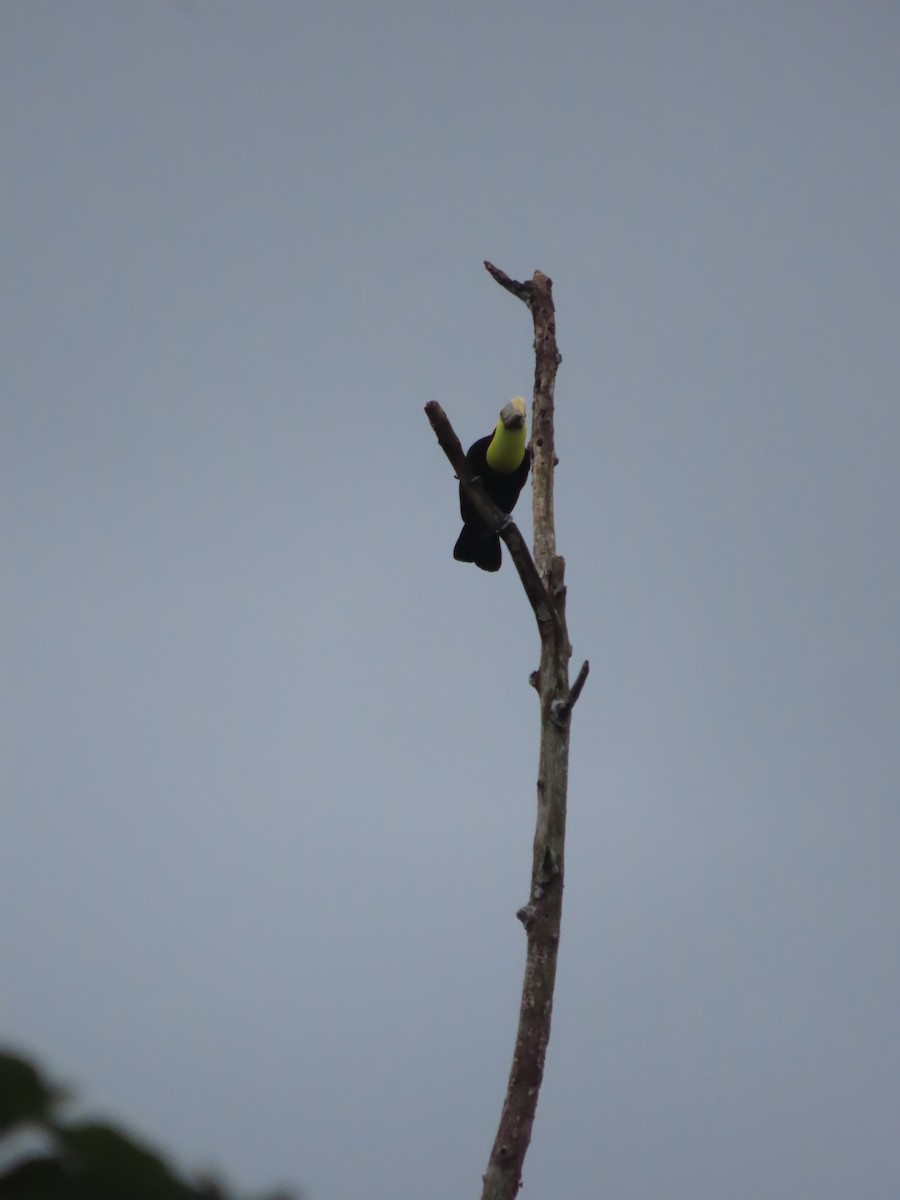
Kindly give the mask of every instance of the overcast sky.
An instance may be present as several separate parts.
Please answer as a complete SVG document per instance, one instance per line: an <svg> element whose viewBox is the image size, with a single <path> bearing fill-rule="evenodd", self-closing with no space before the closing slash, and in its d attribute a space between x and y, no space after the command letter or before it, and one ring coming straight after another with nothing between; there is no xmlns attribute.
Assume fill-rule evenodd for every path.
<svg viewBox="0 0 900 1200"><path fill-rule="evenodd" d="M239 1188L294 1184L314 1200L448 1200L478 1195L508 1074L525 949L515 912L528 896L538 731L535 622L510 563L495 577L451 560L459 525L455 483L421 408L438 398L466 444L490 430L510 396L531 393L530 314L483 271L485 257L520 279L540 268L553 278L562 362L557 384L557 535L568 564L570 638L593 669L573 721L566 898L554 1026L523 1196L629 1200L895 1200L900 1191L900 235L900 7L882 2L339 3L213 0L5 0L3 7L4 777L3 1036L191 1168L215 1165ZM530 489L517 512L530 534Z"/></svg>

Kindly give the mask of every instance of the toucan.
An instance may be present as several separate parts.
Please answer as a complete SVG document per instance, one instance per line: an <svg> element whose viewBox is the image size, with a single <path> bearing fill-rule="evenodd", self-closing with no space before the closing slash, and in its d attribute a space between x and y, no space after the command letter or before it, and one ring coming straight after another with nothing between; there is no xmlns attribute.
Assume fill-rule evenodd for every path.
<svg viewBox="0 0 900 1200"><path fill-rule="evenodd" d="M486 493L504 513L511 513L528 476L530 465L530 453L526 445L526 408L524 398L517 396L502 408L495 431L472 444L466 455L469 468L480 481ZM460 511L464 524L454 548L454 560L472 562L484 571L495 572L500 569L502 558L500 539L481 519L460 484Z"/></svg>

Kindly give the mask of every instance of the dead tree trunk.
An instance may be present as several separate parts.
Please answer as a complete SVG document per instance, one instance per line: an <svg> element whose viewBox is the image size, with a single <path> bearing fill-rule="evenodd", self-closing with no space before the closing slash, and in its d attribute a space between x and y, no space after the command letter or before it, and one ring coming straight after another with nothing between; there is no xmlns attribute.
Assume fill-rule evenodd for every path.
<svg viewBox="0 0 900 1200"><path fill-rule="evenodd" d="M537 785L537 813L529 899L517 914L527 933L527 952L515 1049L499 1126L483 1181L482 1200L513 1200L521 1186L523 1163L531 1138L549 1038L561 922L570 723L571 714L587 676L590 665L585 661L572 688L567 680L570 651L565 612L564 559L556 554L553 489L556 460L554 441L554 384L559 362L551 279L537 271L530 282L517 283L487 261L485 267L496 281L528 305L534 321L535 374L532 422L532 473L534 537L534 559L514 523L493 504L470 474L461 445L440 405L432 400L425 409L440 443L481 516L497 530L506 543L535 614L541 641L540 666L530 679L540 698L540 752Z"/></svg>

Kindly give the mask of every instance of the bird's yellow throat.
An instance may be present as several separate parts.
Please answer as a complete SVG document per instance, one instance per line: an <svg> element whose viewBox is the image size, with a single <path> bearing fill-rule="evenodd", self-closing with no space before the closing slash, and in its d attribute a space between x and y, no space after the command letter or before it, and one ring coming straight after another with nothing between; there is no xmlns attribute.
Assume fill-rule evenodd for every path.
<svg viewBox="0 0 900 1200"><path fill-rule="evenodd" d="M499 472L508 473L515 471L521 464L524 458L526 449L526 440L525 403L523 397L515 397L511 403L505 407L498 422L492 439L486 453L486 460L489 467Z"/></svg>

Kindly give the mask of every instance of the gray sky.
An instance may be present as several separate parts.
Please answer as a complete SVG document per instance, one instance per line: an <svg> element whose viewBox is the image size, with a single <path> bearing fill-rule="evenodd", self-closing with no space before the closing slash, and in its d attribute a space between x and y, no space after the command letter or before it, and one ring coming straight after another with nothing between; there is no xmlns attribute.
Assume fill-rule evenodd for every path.
<svg viewBox="0 0 900 1200"><path fill-rule="evenodd" d="M531 388L530 317L483 272L484 257L521 279L538 267L553 276L563 362L558 379L558 544L568 561L570 636L593 670L574 718L566 901L555 1022L523 1195L685 1200L895 1199L900 1191L900 687L899 73L900 9L889 3L344 4L8 0L2 7L5 650L3 1029L85 1096L195 1166L219 1165L237 1186L302 1185L312 1200L365 1196L441 1200L478 1194L509 1068L525 943L514 913L527 896L537 745L534 621L512 570L491 578L450 558L459 526L454 481L421 409L438 398L466 444L490 429L504 401Z"/></svg>

